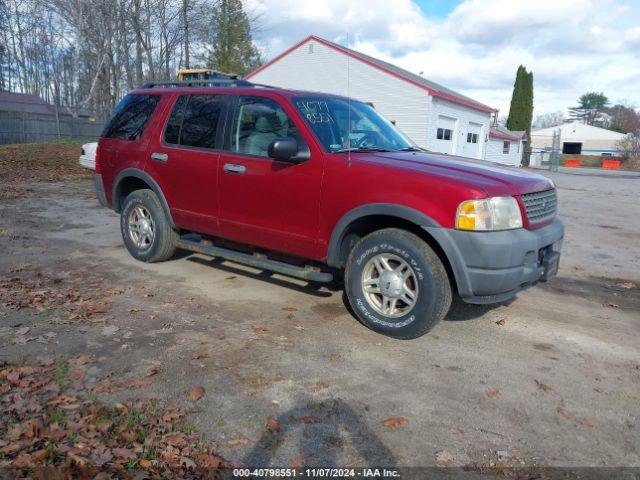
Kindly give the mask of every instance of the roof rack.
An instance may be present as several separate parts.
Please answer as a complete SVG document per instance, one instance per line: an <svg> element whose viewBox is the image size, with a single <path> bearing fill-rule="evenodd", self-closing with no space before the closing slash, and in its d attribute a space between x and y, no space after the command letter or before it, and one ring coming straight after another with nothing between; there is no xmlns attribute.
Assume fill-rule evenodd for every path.
<svg viewBox="0 0 640 480"><path fill-rule="evenodd" d="M222 87L252 87L256 85L246 80L232 78L216 78L218 79L198 80L168 81L156 81L143 84L141 88L146 89L161 87L167 88L176 87L212 86L213 87L217 86Z"/></svg>

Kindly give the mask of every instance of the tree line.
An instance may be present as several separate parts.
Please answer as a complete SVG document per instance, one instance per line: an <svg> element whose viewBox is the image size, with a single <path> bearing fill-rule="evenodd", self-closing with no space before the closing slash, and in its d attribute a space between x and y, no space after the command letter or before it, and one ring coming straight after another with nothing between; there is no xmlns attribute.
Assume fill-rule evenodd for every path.
<svg viewBox="0 0 640 480"><path fill-rule="evenodd" d="M261 65L260 53L252 41L260 20L244 9L240 0L0 0L0 91L18 92L38 95L48 102L64 107L73 115L86 112L98 118L106 118L127 91L146 82L175 79L178 68L204 67L242 75Z"/></svg>
<svg viewBox="0 0 640 480"><path fill-rule="evenodd" d="M580 121L586 124L600 127L626 134L640 131L640 112L630 105L619 103L612 105L608 97L603 92L587 92L579 97L577 105L568 109L569 115L568 117L561 111L544 114L536 117L534 125L539 128L544 128L558 126L570 121Z"/></svg>

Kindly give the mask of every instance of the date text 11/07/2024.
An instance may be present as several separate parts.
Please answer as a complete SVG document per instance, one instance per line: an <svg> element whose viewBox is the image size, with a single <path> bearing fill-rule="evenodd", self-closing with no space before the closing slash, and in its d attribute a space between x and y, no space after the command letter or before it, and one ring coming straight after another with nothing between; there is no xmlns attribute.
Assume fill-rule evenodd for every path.
<svg viewBox="0 0 640 480"><path fill-rule="evenodd" d="M355 478L359 477L364 478L400 478L399 470L382 468L305 468L301 469L291 468L254 468L256 469L243 468L233 469L233 478L240 478L246 477L269 478L277 477L286 478L294 478L298 477L305 478Z"/></svg>

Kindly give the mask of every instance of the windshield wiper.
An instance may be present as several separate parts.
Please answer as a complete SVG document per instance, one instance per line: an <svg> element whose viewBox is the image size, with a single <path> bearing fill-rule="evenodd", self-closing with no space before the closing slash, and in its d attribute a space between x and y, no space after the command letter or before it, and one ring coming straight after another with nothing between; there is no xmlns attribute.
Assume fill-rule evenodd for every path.
<svg viewBox="0 0 640 480"><path fill-rule="evenodd" d="M426 151L428 150L419 147L411 146L412 147L407 147L399 149L398 151Z"/></svg>
<svg viewBox="0 0 640 480"><path fill-rule="evenodd" d="M373 147L359 147L343 148L335 151L332 153L360 152L388 152L391 150L384 148L379 147L375 147L371 146Z"/></svg>

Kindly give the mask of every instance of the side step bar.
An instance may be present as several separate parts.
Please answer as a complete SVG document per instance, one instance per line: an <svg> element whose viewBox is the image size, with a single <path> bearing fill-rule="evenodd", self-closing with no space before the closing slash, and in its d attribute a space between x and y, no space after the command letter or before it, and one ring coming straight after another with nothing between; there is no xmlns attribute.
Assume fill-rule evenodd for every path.
<svg viewBox="0 0 640 480"><path fill-rule="evenodd" d="M198 253L210 256L219 257L241 264L282 274L288 276L305 280L323 283L327 283L333 281L333 276L331 273L321 272L308 267L300 267L283 262L220 247L204 242L200 236L196 234L188 234L181 236L177 243L177 247Z"/></svg>

